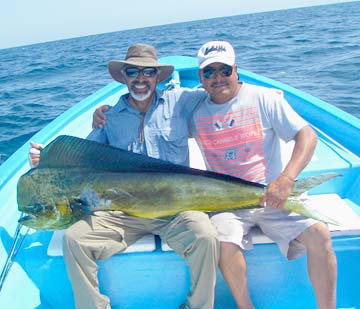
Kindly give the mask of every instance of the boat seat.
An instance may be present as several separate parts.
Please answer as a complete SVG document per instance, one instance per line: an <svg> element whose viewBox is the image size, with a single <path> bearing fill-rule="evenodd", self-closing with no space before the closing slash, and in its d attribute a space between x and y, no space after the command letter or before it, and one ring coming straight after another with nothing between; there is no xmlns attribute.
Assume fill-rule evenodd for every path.
<svg viewBox="0 0 360 309"><path fill-rule="evenodd" d="M354 210L358 208L355 204L345 199L343 199L337 194L321 194L317 195L311 195L307 196L308 203L311 207L315 207L320 212L328 216L337 220L341 225L335 225L329 224L329 228L331 232L332 236L349 235L360 235L360 213Z"/></svg>

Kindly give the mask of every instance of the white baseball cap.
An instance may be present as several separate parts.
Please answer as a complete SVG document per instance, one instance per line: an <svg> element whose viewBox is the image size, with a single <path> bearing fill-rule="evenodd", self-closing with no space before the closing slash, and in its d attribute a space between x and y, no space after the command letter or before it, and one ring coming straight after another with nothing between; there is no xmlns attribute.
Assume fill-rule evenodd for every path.
<svg viewBox="0 0 360 309"><path fill-rule="evenodd" d="M228 42L224 41L211 41L204 44L199 50L197 55L199 68L202 69L208 65L217 62L226 64L231 66L235 64L235 53L233 47Z"/></svg>

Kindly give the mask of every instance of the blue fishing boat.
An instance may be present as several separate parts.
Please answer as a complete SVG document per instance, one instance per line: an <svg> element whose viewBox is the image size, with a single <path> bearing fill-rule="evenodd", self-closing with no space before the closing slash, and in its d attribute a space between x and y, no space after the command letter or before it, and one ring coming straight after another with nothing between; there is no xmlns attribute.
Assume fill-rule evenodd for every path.
<svg viewBox="0 0 360 309"><path fill-rule="evenodd" d="M341 222L340 226L330 226L334 248L338 262L337 308L360 308L360 211L360 120L310 95L276 81L239 69L240 78L246 82L282 90L291 106L313 126L320 138L313 159L300 176L307 176L334 171L342 175L308 192L308 199L312 205ZM61 246L63 231L49 232L32 230L17 224L21 215L17 208L16 187L19 177L30 169L28 158L29 146L27 142L0 166L0 267L2 271L0 285L0 308L26 309L73 308L74 304L70 283L67 277ZM142 309L147 308L178 308L183 302L189 287L189 275L186 262L156 237L147 235L122 253L103 261L99 261L99 278L101 291L110 297L112 308ZM249 289L255 306L260 309L283 308L316 308L315 297L306 271L306 257L289 262L285 260L274 243L258 230L255 234L255 249L245 253L248 265ZM71 135L85 138L91 130L92 115L96 107L102 104L114 105L121 94L127 93L127 87L116 82L112 82L65 112L31 138L38 143L47 144L60 135ZM159 87L199 87L196 58L175 56L162 58L160 62L174 64L175 70L170 81L163 82ZM236 308L230 292L220 272L217 274L215 309ZM191 167L204 168L200 153L194 141L190 139ZM284 150L291 154L291 145L284 145Z"/></svg>

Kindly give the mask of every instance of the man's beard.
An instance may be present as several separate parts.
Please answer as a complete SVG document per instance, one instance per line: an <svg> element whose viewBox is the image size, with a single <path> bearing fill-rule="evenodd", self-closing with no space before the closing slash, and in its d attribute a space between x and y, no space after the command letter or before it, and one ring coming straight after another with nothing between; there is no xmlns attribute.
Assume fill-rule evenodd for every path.
<svg viewBox="0 0 360 309"><path fill-rule="evenodd" d="M150 91L152 90L148 90L146 93L138 94L136 93L131 90L130 89L130 94L132 98L136 101L144 101L150 97L152 92Z"/></svg>
<svg viewBox="0 0 360 309"><path fill-rule="evenodd" d="M129 90L130 94L135 101L144 101L150 97L152 93L151 89L150 88L150 84L147 82L138 83L140 82L134 82L131 86ZM136 92L139 91L136 87L136 85L143 85L147 87L147 91L145 93L140 91L140 93Z"/></svg>

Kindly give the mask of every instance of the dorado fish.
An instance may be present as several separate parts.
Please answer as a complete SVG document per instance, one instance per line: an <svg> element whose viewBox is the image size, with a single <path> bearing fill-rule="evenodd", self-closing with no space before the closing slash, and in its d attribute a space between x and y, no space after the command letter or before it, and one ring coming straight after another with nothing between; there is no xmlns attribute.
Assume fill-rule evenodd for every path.
<svg viewBox="0 0 360 309"><path fill-rule="evenodd" d="M148 157L91 141L69 136L60 136L41 151L40 165L20 177L17 188L18 209L27 215L19 219L22 224L38 230L53 230L66 228L87 214L96 214L96 211L104 211L117 210L133 216L148 218L169 217L188 210L195 210L207 212L231 210L242 208L259 208L259 199L264 194L266 186L223 174L195 169ZM307 217L337 225L336 221L312 209L307 208L298 197L303 192L336 176L335 174L324 174L299 180L295 183L292 196L287 200L285 208Z"/></svg>

